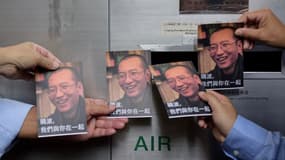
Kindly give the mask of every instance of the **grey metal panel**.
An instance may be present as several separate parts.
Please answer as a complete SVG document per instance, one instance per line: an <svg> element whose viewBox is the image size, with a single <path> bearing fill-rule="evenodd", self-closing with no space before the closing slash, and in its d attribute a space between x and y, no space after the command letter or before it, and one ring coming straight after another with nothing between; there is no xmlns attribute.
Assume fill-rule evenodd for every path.
<svg viewBox="0 0 285 160"><path fill-rule="evenodd" d="M112 140L112 159L116 160L127 159L137 159L141 160L148 159L220 159L227 159L219 147L207 132L198 128L196 123L192 119L168 120L163 112L159 96L156 95L156 111L154 117L150 120L132 120L126 130L114 136ZM154 1L148 0L110 0L110 50L120 50L144 48L150 48L154 51L186 51L185 50L193 51L194 47L190 45L183 45L183 35L166 35L161 33L161 24L168 22L184 22L196 24L205 23L236 21L240 15L236 14L199 15L195 14L185 15L179 15L179 1L167 0L158 0ZM245 89L239 91L241 95L235 95L227 94L233 101L239 113L258 123L269 129L276 130L280 130L283 134L285 130L283 123L284 119L284 111L281 107L285 104L282 92L285 81L283 73L245 73ZM165 150L158 151L156 147L153 152L142 147L136 151L135 148L140 138L143 137L147 147L151 147L151 136L155 136L156 140L159 136L168 136L171 140L171 151ZM284 1L280 0L267 1L265 0L250 0L250 10L255 10L261 8L272 8L277 15L285 22L284 17L285 13L283 9L285 5ZM269 122L267 117L278 117L278 119L273 118Z"/></svg>
<svg viewBox="0 0 285 160"><path fill-rule="evenodd" d="M26 41L33 41L41 44L45 40L49 38L47 33L49 25L49 14L48 1L38 2L40 1L28 0L24 1L16 0L11 1L1 1L0 10L0 21L5 23L0 23L0 45L3 46L7 45L14 44ZM3 97L7 97L29 103L35 103L34 82L27 82L19 80L17 81L11 81L4 78L0 77L1 82L1 86L0 93ZM29 5L33 3L35 5Z"/></svg>
<svg viewBox="0 0 285 160"><path fill-rule="evenodd" d="M67 142L69 141L64 142L61 140L52 139L40 140L25 140L17 141L13 149L3 156L3 160L61 160L65 159L70 160L76 160L81 159L79 160L99 159L106 160L110 159L109 140L105 138L103 139L97 139L91 140L87 142Z"/></svg>
<svg viewBox="0 0 285 160"><path fill-rule="evenodd" d="M102 0L47 0L43 1L35 0L11 0L0 2L0 34L0 46L19 43L25 41L33 41L44 46L53 52L63 61L81 61L83 64L83 74L86 96L96 98L106 98L107 85L105 79L105 52L108 48L108 1ZM55 139L47 140L31 141L23 140L16 144L11 151L7 153L3 159L30 159L28 160L38 159L101 159L105 160L110 159L110 147L109 138L104 138L82 143L68 144L61 143ZM13 81L1 77L0 81L1 85L0 90L0 94L4 97L15 99L30 103L35 104L35 88L33 82Z"/></svg>
<svg viewBox="0 0 285 160"><path fill-rule="evenodd" d="M121 0L112 0L110 3L110 18L111 50L122 50L130 48L135 49L141 44L182 44L183 37L180 35L165 35L161 34L161 24L168 22L187 22L196 24L203 23L208 23L220 21L232 21L237 19L238 15L219 15L217 19L217 15L198 14L196 15L179 15L179 1L166 0L160 0L156 1L146 0L142 1L138 0L127 1Z"/></svg>
<svg viewBox="0 0 285 160"><path fill-rule="evenodd" d="M104 54L108 47L108 3L104 1L98 1L84 0L79 2L77 1L52 1L54 0L40 2L29 0L26 2L18 0L13 0L11 1L7 1L1 2L0 19L3 23L0 24L0 45L4 46L9 44L13 44L25 41L33 41L42 45L54 52L62 61L79 61L83 62L84 78L84 82L88 87L86 90L86 96L99 97L103 98L106 97L106 86L104 77L105 75L105 70L96 70L91 68L99 68L105 65ZM10 81L4 81L4 84L10 83ZM60 5L55 8L55 3ZM54 19L58 16L58 20Z"/></svg>
<svg viewBox="0 0 285 160"><path fill-rule="evenodd" d="M48 31L49 23L49 14L48 1L42 1L26 0L22 1L18 0L13 0L9 1L1 1L0 10L0 19L2 23L0 25L0 36L1 34L0 43L1 46L29 40L34 41L41 43L44 39L48 38L46 32Z"/></svg>

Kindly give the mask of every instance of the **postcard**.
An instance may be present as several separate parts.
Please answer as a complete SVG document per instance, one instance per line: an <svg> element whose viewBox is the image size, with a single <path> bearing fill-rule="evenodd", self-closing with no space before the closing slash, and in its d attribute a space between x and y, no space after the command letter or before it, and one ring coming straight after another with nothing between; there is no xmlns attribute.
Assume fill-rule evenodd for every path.
<svg viewBox="0 0 285 160"><path fill-rule="evenodd" d="M191 61L184 61L180 62L176 62L160 64L152 65L150 67L154 80L162 99L169 118L187 117L198 116L207 116L211 115L211 109L209 105L205 102L201 100L198 94L199 91L204 91L204 87L202 86L202 82L200 79L199 75L196 70Z"/></svg>
<svg viewBox="0 0 285 160"><path fill-rule="evenodd" d="M201 78L203 85L206 89L229 89L242 88L244 84L243 81L243 40L239 37L235 36L234 32L238 28L244 25L241 23L221 23L217 24L203 24L198 26L198 50L200 50L199 57L199 70L201 74Z"/></svg>
<svg viewBox="0 0 285 160"><path fill-rule="evenodd" d="M85 107L84 90L81 74L81 69L79 63L66 63L56 70L52 71L40 70L35 74L36 86L36 90L38 113L38 137L44 137L61 136L68 135L87 134L87 124Z"/></svg>
<svg viewBox="0 0 285 160"><path fill-rule="evenodd" d="M110 105L116 106L116 110L109 117L120 117L137 118L152 117L152 110L153 104L151 84L151 74L149 70L148 66L150 62L150 52L141 50L135 50L131 51L112 51L106 53L107 75L106 76L109 88L109 97Z"/></svg>

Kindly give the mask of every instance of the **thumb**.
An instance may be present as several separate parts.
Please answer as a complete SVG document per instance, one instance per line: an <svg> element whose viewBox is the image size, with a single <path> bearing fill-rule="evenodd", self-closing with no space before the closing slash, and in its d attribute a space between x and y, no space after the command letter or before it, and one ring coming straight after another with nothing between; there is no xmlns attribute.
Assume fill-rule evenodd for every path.
<svg viewBox="0 0 285 160"><path fill-rule="evenodd" d="M246 38L253 39L257 39L260 33L260 30L251 28L240 28L236 30L235 33L238 37L239 36Z"/></svg>
<svg viewBox="0 0 285 160"><path fill-rule="evenodd" d="M86 105L86 109L87 115L96 116L103 115L107 115L114 111L115 109L115 107L114 106L110 106L99 104L97 104L95 100L91 98L87 98L85 99Z"/></svg>
<svg viewBox="0 0 285 160"><path fill-rule="evenodd" d="M111 113L115 110L115 107L111 106L110 107L105 105L91 105L90 104L89 109L88 111L90 115L96 116L103 115L107 115Z"/></svg>
<svg viewBox="0 0 285 160"><path fill-rule="evenodd" d="M201 99L207 102L208 102L208 103L210 106L214 114L215 111L216 113L217 111L221 105L219 100L218 97L217 97L212 93L210 92L212 91L209 91L205 92L199 92L199 95Z"/></svg>

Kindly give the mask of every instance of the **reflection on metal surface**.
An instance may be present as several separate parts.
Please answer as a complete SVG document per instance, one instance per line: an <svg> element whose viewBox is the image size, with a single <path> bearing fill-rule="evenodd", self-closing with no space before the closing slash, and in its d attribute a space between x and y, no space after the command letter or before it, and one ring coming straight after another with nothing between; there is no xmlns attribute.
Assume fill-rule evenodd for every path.
<svg viewBox="0 0 285 160"><path fill-rule="evenodd" d="M49 38L52 39L56 39L56 38L61 36L61 20L59 11L60 7L60 0L49 0L49 33Z"/></svg>
<svg viewBox="0 0 285 160"><path fill-rule="evenodd" d="M62 36L63 36L63 33L70 25L71 27L74 21L74 16L75 12L76 2L75 0L70 1L54 0L50 0L49 3L49 38L52 40L57 39Z"/></svg>
<svg viewBox="0 0 285 160"><path fill-rule="evenodd" d="M269 80L278 79L285 80L285 75L280 72L245 72L244 75L244 79L247 80L265 80L265 79Z"/></svg>

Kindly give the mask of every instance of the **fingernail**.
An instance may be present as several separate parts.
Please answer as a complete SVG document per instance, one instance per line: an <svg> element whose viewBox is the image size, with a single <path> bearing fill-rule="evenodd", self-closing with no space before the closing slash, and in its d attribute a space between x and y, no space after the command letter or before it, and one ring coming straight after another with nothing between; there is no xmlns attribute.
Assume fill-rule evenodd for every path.
<svg viewBox="0 0 285 160"><path fill-rule="evenodd" d="M201 91L197 94L202 95L206 93L203 91Z"/></svg>
<svg viewBox="0 0 285 160"><path fill-rule="evenodd" d="M114 106L110 106L110 110L115 110L116 107Z"/></svg>
<svg viewBox="0 0 285 160"><path fill-rule="evenodd" d="M114 129L110 129L109 134L112 135L116 133L116 130Z"/></svg>
<svg viewBox="0 0 285 160"><path fill-rule="evenodd" d="M125 126L125 123L118 123L118 126L121 128Z"/></svg>
<svg viewBox="0 0 285 160"><path fill-rule="evenodd" d="M61 64L62 63L56 56L56 61Z"/></svg>
<svg viewBox="0 0 285 160"><path fill-rule="evenodd" d="M128 123L128 119L127 118L123 120L125 121L123 122Z"/></svg>
<svg viewBox="0 0 285 160"><path fill-rule="evenodd" d="M54 61L53 64L53 68L56 69L60 66L60 63L58 61Z"/></svg>
<svg viewBox="0 0 285 160"><path fill-rule="evenodd" d="M245 49L248 49L249 47L249 45L246 41L243 45L244 50Z"/></svg>
<svg viewBox="0 0 285 160"><path fill-rule="evenodd" d="M241 29L237 29L235 32L236 35L242 35L242 30Z"/></svg>

